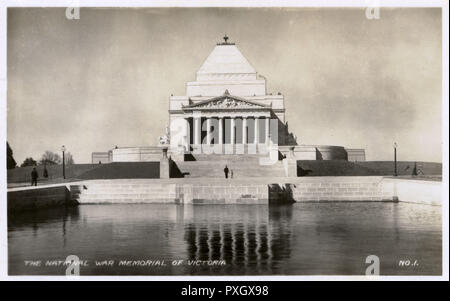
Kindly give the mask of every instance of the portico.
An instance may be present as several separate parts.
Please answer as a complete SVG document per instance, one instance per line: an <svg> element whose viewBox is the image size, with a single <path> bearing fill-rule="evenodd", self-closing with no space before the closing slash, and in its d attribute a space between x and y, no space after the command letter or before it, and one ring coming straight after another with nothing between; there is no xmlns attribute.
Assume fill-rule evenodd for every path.
<svg viewBox="0 0 450 301"><path fill-rule="evenodd" d="M226 90L222 96L217 97L193 104L182 107L187 125L185 129L186 142L196 148L201 145L219 145L228 144L232 145L239 144L265 144L269 142L270 136L270 119L271 115L270 106L261 105L232 95Z"/></svg>

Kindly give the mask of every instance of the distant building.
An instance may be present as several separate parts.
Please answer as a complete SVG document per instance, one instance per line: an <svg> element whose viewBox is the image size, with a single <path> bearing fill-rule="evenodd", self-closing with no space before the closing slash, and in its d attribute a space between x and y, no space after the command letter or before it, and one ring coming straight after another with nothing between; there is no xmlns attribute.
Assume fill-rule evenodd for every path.
<svg viewBox="0 0 450 301"><path fill-rule="evenodd" d="M109 152L93 152L91 156L92 156L92 163L95 164L103 164L112 162L112 151L107 151Z"/></svg>
<svg viewBox="0 0 450 301"><path fill-rule="evenodd" d="M346 148L348 159L348 161L353 162L357 162L366 161L365 150L366 149L348 149Z"/></svg>

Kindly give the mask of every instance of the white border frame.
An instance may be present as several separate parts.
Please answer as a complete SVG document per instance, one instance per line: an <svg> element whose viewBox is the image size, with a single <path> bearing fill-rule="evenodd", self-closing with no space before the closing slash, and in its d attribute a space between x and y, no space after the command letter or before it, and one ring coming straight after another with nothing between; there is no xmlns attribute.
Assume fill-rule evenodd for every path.
<svg viewBox="0 0 450 301"><path fill-rule="evenodd" d="M449 190L448 168L449 148L448 140L449 134L449 66L449 41L448 37L449 13L449 6L446 0L322 0L261 0L257 1L251 0L153 0L106 0L3 0L0 4L0 141L6 141L7 125L6 115L7 41L7 7L71 7L75 6L88 7L262 7L366 7L370 5L376 5L382 7L442 7L442 13L442 114L442 138L443 172L442 237L442 260L443 276L437 276L81 276L76 278L64 276L9 276L7 267L8 259L7 236L7 208L6 199L7 195L6 156L6 151L4 146L0 148L0 280L17 280L21 281L38 280L44 281L53 280L66 281L77 280L102 281L106 280L121 281L140 281L144 280L163 281L256 281L301 281L305 280L320 281L344 281L348 280L365 281L370 280L393 281L410 281L449 280Z"/></svg>

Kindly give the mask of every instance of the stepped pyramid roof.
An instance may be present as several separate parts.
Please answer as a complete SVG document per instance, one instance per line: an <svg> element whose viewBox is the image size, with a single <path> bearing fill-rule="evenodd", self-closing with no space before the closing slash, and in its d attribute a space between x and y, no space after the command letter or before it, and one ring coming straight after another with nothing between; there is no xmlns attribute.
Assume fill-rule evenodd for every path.
<svg viewBox="0 0 450 301"><path fill-rule="evenodd" d="M255 69L253 68L234 43L228 43L227 41L224 43L218 43L199 69L197 74L243 74L256 73Z"/></svg>

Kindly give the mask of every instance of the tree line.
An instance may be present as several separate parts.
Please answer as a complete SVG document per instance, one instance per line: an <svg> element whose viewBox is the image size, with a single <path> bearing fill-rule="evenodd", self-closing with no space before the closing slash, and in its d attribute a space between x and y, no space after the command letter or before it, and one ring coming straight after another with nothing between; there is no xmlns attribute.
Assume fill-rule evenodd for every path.
<svg viewBox="0 0 450 301"><path fill-rule="evenodd" d="M57 153L50 151L45 151L39 160L36 160L31 157L27 157L20 166L21 167L31 166L44 165L53 165L62 164L62 157ZM12 169L17 167L17 163L14 158L12 149L7 141L7 169ZM72 154L69 152L65 152L64 160L66 165L70 165L75 163Z"/></svg>

